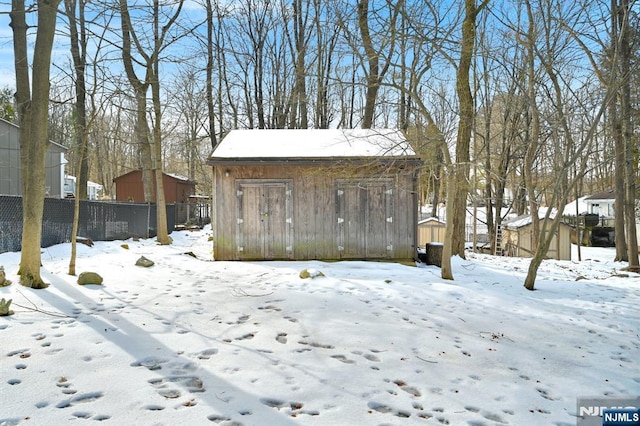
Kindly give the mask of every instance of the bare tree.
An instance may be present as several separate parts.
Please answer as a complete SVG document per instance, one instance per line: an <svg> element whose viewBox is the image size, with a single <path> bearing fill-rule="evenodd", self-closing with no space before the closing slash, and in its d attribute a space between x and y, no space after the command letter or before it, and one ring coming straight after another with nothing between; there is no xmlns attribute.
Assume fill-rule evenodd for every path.
<svg viewBox="0 0 640 426"><path fill-rule="evenodd" d="M388 31L386 34L386 41L381 43L381 47L375 48L370 29L369 20L369 6L370 0L359 0L357 6L358 26L365 55L366 71L366 88L365 103L362 121L362 128L373 128L378 92L384 77L391 63L391 56L394 52L395 48L395 41L397 37L396 28L396 24L400 10L403 4L403 0L397 1L389 5ZM387 46L388 52L382 51ZM381 65L381 55L383 60Z"/></svg>
<svg viewBox="0 0 640 426"><path fill-rule="evenodd" d="M50 72L51 56L56 24L57 8L60 0L37 0L37 22L36 39L33 52L32 73L30 69L28 59L26 9L24 0L12 0L12 9L10 13L15 60L16 90L15 94L20 128L19 138L21 149L21 161L23 208L22 245L19 273L21 285L38 289L47 287L40 274L42 225L45 191L45 156L49 141L47 129L50 82Z"/></svg>
<svg viewBox="0 0 640 426"><path fill-rule="evenodd" d="M139 151L139 156L142 168L143 184L143 189L145 201L150 202L155 199L153 191L153 183L154 179L152 155L151 138L149 131L149 125L147 117L147 95L153 70L151 59L148 55L144 58L146 61L144 69L145 74L143 78L138 77L135 70L132 49L137 40L130 16L127 0L120 0L120 6L122 37L122 58L125 71L128 81L134 91L136 106L135 110L136 114L135 121L136 125L135 134L136 141Z"/></svg>
<svg viewBox="0 0 640 426"><path fill-rule="evenodd" d="M532 54L540 65L550 85L549 89L542 92L549 96L545 111L549 127L545 138L542 137L542 118L540 106L533 106L531 110L537 113L537 121L532 122L532 126L540 126L533 133L537 138L531 141L550 153L553 182L553 191L542 224L538 220L539 234L534 255L530 263L524 285L527 290L534 290L537 271L542 262L562 220L561 212L580 181L577 177L583 175L586 169L599 123L613 97L613 91L611 86L595 105L587 84L582 91L571 88L571 73L569 52L573 50L569 42L569 34L564 31L565 25L572 27L575 19L580 17L580 11L559 8L557 3L547 3L535 9L531 1L525 0L527 14L530 24L525 48L530 50L529 65L529 72L532 73ZM585 131L579 132L579 126L571 125L574 119L586 120ZM539 218L539 211L536 205L532 203L531 213L533 219ZM537 104L538 101L530 96L528 102ZM527 188L532 197L536 188ZM557 212L554 218L550 217L554 208ZM575 108L582 108L579 113ZM560 55L560 51L564 52L564 56Z"/></svg>
<svg viewBox="0 0 640 426"><path fill-rule="evenodd" d="M306 80L307 76L306 64L307 50L310 35L309 20L309 2L300 0L292 0L293 11L292 15L293 29L293 41L290 49L293 53L294 71L294 89L291 97L290 116L291 114L289 128L308 128L308 104Z"/></svg>
<svg viewBox="0 0 640 426"><path fill-rule="evenodd" d="M86 65L87 37L85 15L85 0L64 0L65 11L69 24L71 53L74 65L75 89L75 139L78 150L78 172L74 208L74 218L72 228L71 243L72 247L68 275L76 275L76 243L78 227L80 199L87 199L88 165L88 138L87 123L85 71ZM76 9L78 14L76 20Z"/></svg>
<svg viewBox="0 0 640 426"><path fill-rule="evenodd" d="M612 27L618 28L619 38L614 42L619 43L619 63L620 69L619 73L621 80L619 92L620 106L621 131L624 149L624 200L623 207L627 240L627 245L629 269L638 272L640 271L640 266L638 250L638 241L635 224L636 220L636 179L635 172L638 162L634 157L634 152L631 104L631 51L630 40L631 36L630 19L631 9L633 1L625 0L612 0L612 18L614 22ZM616 197L616 202L620 201Z"/></svg>
<svg viewBox="0 0 640 426"><path fill-rule="evenodd" d="M160 244L170 244L167 221L163 178L162 155L162 108L160 94L160 64L162 52L173 42L181 37L169 32L178 18L182 9L183 0L179 1L175 6L173 11L164 23L160 22L161 6L159 2L154 2L152 10L152 41L147 51L132 23L127 0L120 0L120 10L122 22L123 46L123 59L127 77L136 94L137 112L137 118L139 138L145 149L149 148L148 156L155 183L155 188L157 240ZM147 100L146 93L150 87L153 106L153 113L152 144L149 143L149 129L146 113ZM144 79L138 78L135 73L132 55L132 44L135 44L136 51L142 58L141 62L144 68L145 75Z"/></svg>
<svg viewBox="0 0 640 426"><path fill-rule="evenodd" d="M336 23L326 22L322 19L322 12L325 6L321 0L313 0L315 31L316 40L315 45L316 56L315 63L316 97L314 115L314 128L328 128L332 120L331 108L329 94L331 77L336 61L334 58L335 50L340 32L339 27Z"/></svg>
<svg viewBox="0 0 640 426"><path fill-rule="evenodd" d="M206 98L208 117L208 132L212 149L216 148L217 142L215 119L215 105L213 97L213 91L214 55L214 12L212 2L212 0L205 0L206 18L206 30L207 34L205 47L207 60L206 65L206 75L205 79L206 85ZM224 55L220 55L219 60L223 60Z"/></svg>
<svg viewBox="0 0 640 426"><path fill-rule="evenodd" d="M470 87L470 71L476 40L476 20L479 14L488 4L490 0L483 0L478 6L474 0L465 0L465 14L462 24L461 50L456 75L456 91L458 96L460 117L456 145L456 159L448 173L447 184L447 221L442 259L442 279L454 279L451 267L451 255L457 255L464 258L465 242L466 207L469 190L470 144L474 120L474 102Z"/></svg>
<svg viewBox="0 0 640 426"><path fill-rule="evenodd" d="M635 35L630 24L633 3L626 0L612 0L609 5L610 31L597 31L605 27L607 15L586 15L590 25L583 32L566 23L565 28L579 45L591 64L595 75L608 92L615 95L607 110L611 137L613 141L613 170L603 171L602 176L613 176L615 188L615 231L616 261L629 261L629 269L638 269L638 246L635 223L637 219L635 211L636 189L635 185L638 160L634 155L633 126L631 99L631 73L632 52L630 40ZM602 51L604 59L603 63L597 59L597 52L593 52L594 41ZM593 34L604 33L607 38L594 37ZM604 158L610 157L603 148ZM610 183L607 178L607 188Z"/></svg>

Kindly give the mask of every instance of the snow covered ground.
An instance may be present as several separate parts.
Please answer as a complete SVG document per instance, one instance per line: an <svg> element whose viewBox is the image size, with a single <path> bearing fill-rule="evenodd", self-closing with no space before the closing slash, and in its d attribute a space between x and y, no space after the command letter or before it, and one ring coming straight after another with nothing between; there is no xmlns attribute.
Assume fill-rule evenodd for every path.
<svg viewBox="0 0 640 426"><path fill-rule="evenodd" d="M614 250L583 248L583 261L546 261L540 269L535 292L522 288L528 260L470 254L467 260L454 258L455 281L442 281L438 267L415 267L383 262L212 262L209 230L174 232L172 246L157 246L153 240L98 242L92 247L79 245L78 272L93 270L105 277L104 285L78 286L75 277L67 275L69 243L43 249L43 276L51 285L47 290L32 290L18 285L19 253L0 254L0 261L13 285L0 289L0 298L13 299L14 316L0 318L0 425L46 425L103 423L117 425L424 425L576 425L576 397L605 396L640 396L640 276L619 271L625 264L612 262ZM141 255L156 262L149 269L133 265ZM303 269L322 272L324 276L302 279L299 275Z"/></svg>

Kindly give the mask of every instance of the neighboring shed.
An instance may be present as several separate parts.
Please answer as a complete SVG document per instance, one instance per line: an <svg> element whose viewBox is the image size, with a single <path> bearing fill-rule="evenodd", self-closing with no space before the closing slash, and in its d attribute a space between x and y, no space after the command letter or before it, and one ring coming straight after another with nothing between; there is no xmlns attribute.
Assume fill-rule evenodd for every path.
<svg viewBox="0 0 640 426"><path fill-rule="evenodd" d="M22 184L20 158L19 129L17 125L0 118L0 195L22 195ZM45 195L48 197L64 198L63 190L64 182L66 160L65 159L66 147L50 141L46 153Z"/></svg>
<svg viewBox="0 0 640 426"><path fill-rule="evenodd" d="M521 257L533 257L533 228L531 215L523 215L502 223L502 235L503 253L508 256ZM560 260L571 260L571 227L562 222L553 238L546 255L546 258ZM552 219L548 219L547 228L551 226ZM540 226L542 227L545 220L541 217Z"/></svg>
<svg viewBox="0 0 640 426"><path fill-rule="evenodd" d="M413 259L416 255L417 233L417 174L421 162L401 133L394 130L349 130L327 129L273 130L233 130L217 146L207 163L213 166L214 186L214 259L219 260L272 259Z"/></svg>
<svg viewBox="0 0 640 426"><path fill-rule="evenodd" d="M140 203L145 202L142 175L142 170L135 170L113 179L116 186L116 201L126 201ZM167 173L163 173L163 184L166 204L183 203L188 203L191 195L195 194L195 187L196 183L185 177ZM154 179L154 198L151 202L155 201L156 184Z"/></svg>
<svg viewBox="0 0 640 426"><path fill-rule="evenodd" d="M428 243L435 242L444 243L445 237L446 222L437 218L432 217L425 219L418 222L418 245L423 248Z"/></svg>

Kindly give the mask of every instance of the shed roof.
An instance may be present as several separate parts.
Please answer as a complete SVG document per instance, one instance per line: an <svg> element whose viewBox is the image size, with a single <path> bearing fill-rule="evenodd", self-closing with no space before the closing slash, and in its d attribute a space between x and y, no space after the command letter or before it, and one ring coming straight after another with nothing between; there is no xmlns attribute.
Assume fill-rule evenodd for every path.
<svg viewBox="0 0 640 426"><path fill-rule="evenodd" d="M423 219L418 222L418 225L426 224L430 223L446 225L446 222L443 220L439 218L435 217L428 217L430 218Z"/></svg>
<svg viewBox="0 0 640 426"><path fill-rule="evenodd" d="M533 224L532 215L526 214L502 222L502 226L507 229L519 229L527 226ZM542 209L539 212L539 216L540 220L544 220L547 212ZM549 220L553 220L556 216L556 212L552 211L549 216ZM563 221L560 225L566 225Z"/></svg>
<svg viewBox="0 0 640 426"><path fill-rule="evenodd" d="M233 130L220 142L211 155L210 161L222 160L275 159L311 159L381 157L389 158L406 157L416 157L415 152L400 131L391 129L250 129L248 130Z"/></svg>
<svg viewBox="0 0 640 426"><path fill-rule="evenodd" d="M176 174L171 173L163 172L163 175L175 180L180 181L186 184L191 184L195 185L196 183L195 181L191 181L189 178ZM133 170L124 174L121 175L114 178L113 179L114 182L118 181L127 176L133 174L142 173L142 170L138 169L137 170Z"/></svg>

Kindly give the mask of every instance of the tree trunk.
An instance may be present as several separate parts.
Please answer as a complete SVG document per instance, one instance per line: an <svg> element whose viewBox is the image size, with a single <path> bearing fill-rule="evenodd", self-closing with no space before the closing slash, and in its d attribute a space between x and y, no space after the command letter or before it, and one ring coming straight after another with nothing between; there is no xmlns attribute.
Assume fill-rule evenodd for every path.
<svg viewBox="0 0 640 426"><path fill-rule="evenodd" d="M475 32L477 14L486 6L488 0L484 1L480 6L476 7L475 0L465 0L465 15L462 25L461 53L456 75L456 92L458 96L460 117L456 142L455 186L447 186L448 199L447 204L447 227L452 226L451 239L444 244L451 244L451 254L465 258L466 203L469 191L470 149L470 144L474 121L474 101L471 92L469 77L474 51L476 33ZM448 209L452 203L451 210ZM450 210L452 215L448 216Z"/></svg>
<svg viewBox="0 0 640 426"><path fill-rule="evenodd" d="M154 168L156 188L156 216L157 238L158 243L162 245L167 245L172 242L168 234L168 227L166 209L166 204L163 179L162 143L161 130L161 122L162 116L160 96L160 85L158 79L158 64L154 64L154 77L151 84L153 105L154 113L155 117L153 129L154 155ZM184 200L176 200L181 203Z"/></svg>
<svg viewBox="0 0 640 426"><path fill-rule="evenodd" d="M154 201L153 187L152 160L152 151L150 141L146 107L147 106L146 95L149 84L150 65L147 63L145 79L141 81L136 75L135 70L133 65L131 36L133 31L128 8L127 0L120 0L121 23L123 40L122 45L122 51L123 65L129 82L134 90L136 103L136 112L135 135L138 148L139 162L142 169L143 183L143 189L145 202L150 202Z"/></svg>
<svg viewBox="0 0 640 426"><path fill-rule="evenodd" d="M208 131L211 149L216 149L217 141L215 126L215 107L213 99L213 61L214 63L213 48L214 43L213 36L213 13L212 0L206 0L207 45L206 48L207 55L206 72L206 99L208 116Z"/></svg>
<svg viewBox="0 0 640 426"><path fill-rule="evenodd" d="M638 162L634 162L633 125L631 101L631 69L630 28L629 21L630 9L629 0L622 0L618 11L621 26L620 49L621 75L622 79L621 96L621 109L622 131L624 143L624 166L625 189L624 212L626 224L627 250L629 269L636 272L640 271L638 248L638 241L636 233L636 216L635 211L636 187L635 168Z"/></svg>
<svg viewBox="0 0 640 426"><path fill-rule="evenodd" d="M531 261L528 268L527 274L525 278L524 287L528 290L533 291L535 288L535 281L537 276L537 272L542 262L545 258L554 235L557 233L560 223L562 220L562 215L558 214L552 222L550 229L546 229L546 221L543 227L544 238L540 239L539 246L534 252L534 256Z"/></svg>
<svg viewBox="0 0 640 426"><path fill-rule="evenodd" d="M368 70L366 78L367 82L364 111L363 115L362 128L371 128L373 123L377 93L379 89L379 56L373 46L368 24L368 0L363 0L358 2L357 8L358 12L358 25L361 33L363 45L365 50L366 58L368 66Z"/></svg>
<svg viewBox="0 0 640 426"><path fill-rule="evenodd" d="M441 275L441 279L454 280L451 262L451 258L453 255L453 247L452 243L454 231L453 222L451 219L454 213L454 208L450 200L447 200L446 205L446 225L442 256ZM452 164L446 169L447 181L447 193L453 193L455 190L457 175L456 168L458 164Z"/></svg>
<svg viewBox="0 0 640 426"><path fill-rule="evenodd" d="M357 4L357 15L358 25L366 57L367 67L366 78L367 84L365 96L365 103L361 128L369 129L373 127L374 123L376 102L382 80L390 65L388 58L385 63L381 66L380 61L381 51L377 51L374 47L372 38L369 27L369 0L360 0ZM393 5L393 9L389 17L389 28L387 33L390 46L388 55L391 56L394 50L395 31L398 14L403 5L404 1L400 0Z"/></svg>
<svg viewBox="0 0 640 426"><path fill-rule="evenodd" d="M76 243L78 228L80 199L87 200L88 166L88 134L86 112L86 90L85 75L86 53L86 35L84 15L84 0L81 0L79 4L74 0L65 0L65 11L69 21L71 53L74 65L75 87L76 98L75 103L75 135L78 151L76 195L74 205L74 215L71 239L71 257L69 263L68 275L76 275ZM76 18L76 9L79 5L78 14L79 21Z"/></svg>
<svg viewBox="0 0 640 426"><path fill-rule="evenodd" d="M614 220L615 243L616 249L615 261L628 261L628 254L625 235L625 215L621 213L625 211L625 145L622 132L621 124L618 113L618 106L616 102L612 102L609 108L609 118L615 150L614 162L615 166L614 173L615 190L614 193L614 209L616 213Z"/></svg>
<svg viewBox="0 0 640 426"><path fill-rule="evenodd" d="M614 229L616 253L615 261L629 261L628 253L625 235L625 197L626 193L625 186L625 160L626 154L622 120L624 115L622 104L622 94L620 88L616 87L616 97L609 107L609 117L614 145L614 171L615 193L614 208L616 213L614 221ZM611 0L611 7L611 36L613 45L610 49L609 61L614 73L622 63L621 56L622 45L619 35L625 32L624 23L624 16L619 15L620 7L617 0Z"/></svg>
<svg viewBox="0 0 640 426"><path fill-rule="evenodd" d="M36 39L33 54L32 92L30 87L27 42L27 29L24 0L12 0L11 25L13 32L16 79L16 98L20 128L19 139L21 150L21 168L23 199L23 221L21 258L19 272L21 285L38 289L48 287L40 276L42 223L45 192L46 152L49 141L48 134L48 109L49 101L51 53L55 32L56 19L59 0L37 0L37 22Z"/></svg>
<svg viewBox="0 0 640 426"><path fill-rule="evenodd" d="M294 69L295 77L294 94L292 97L294 101L291 110L292 117L298 116L297 120L293 119L292 124L295 128L308 129L308 106L306 85L305 60L307 48L307 42L306 35L307 29L304 23L302 8L303 4L301 0L293 0L293 18L295 49L295 62Z"/></svg>
<svg viewBox="0 0 640 426"><path fill-rule="evenodd" d="M529 210L532 221L532 250L536 251L539 241L540 229L539 210L533 176L535 159L538 152L540 132L540 120L538 107L536 101L536 81L535 56L534 52L536 31L533 11L528 0L526 4L529 18L527 54L527 101L530 115L530 127L528 133L528 143L526 149L523 168L523 172L526 191L529 198Z"/></svg>

